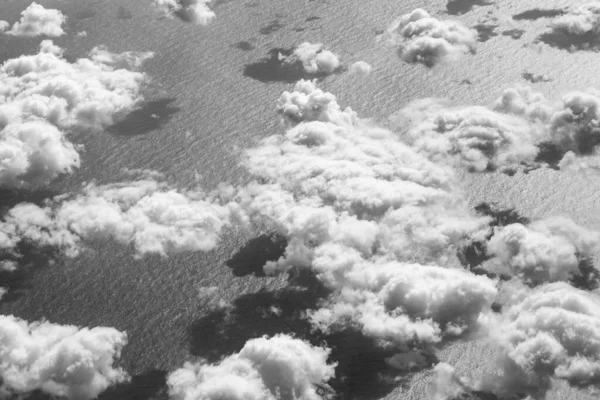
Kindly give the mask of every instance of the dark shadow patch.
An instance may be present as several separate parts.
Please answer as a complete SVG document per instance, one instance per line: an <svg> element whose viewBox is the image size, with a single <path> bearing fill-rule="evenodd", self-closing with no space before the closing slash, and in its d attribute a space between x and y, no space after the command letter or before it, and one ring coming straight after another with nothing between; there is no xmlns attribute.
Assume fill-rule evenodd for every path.
<svg viewBox="0 0 600 400"><path fill-rule="evenodd" d="M326 77L328 74L321 73L315 74L310 74L305 71L301 63L297 62L292 64L284 63L280 60L280 54L283 56L289 56L293 53L293 49L275 48L269 51L269 56L262 59L254 63L245 65L243 73L244 76L266 83L275 82L279 82L294 83L301 79L317 79ZM342 72L341 68L338 72Z"/></svg>
<svg viewBox="0 0 600 400"><path fill-rule="evenodd" d="M303 27L295 27L293 30L297 32L301 32L307 29Z"/></svg>
<svg viewBox="0 0 600 400"><path fill-rule="evenodd" d="M496 277L496 275L485 270L480 265L491 258L487 253L486 248L486 243L492 236L492 232L483 240L479 241L474 241L461 247L457 252L457 256L463 266L467 267L474 273L491 277ZM480 215L493 218L488 225L491 227L501 227L515 223L519 223L525 225L531 221L527 218L522 216L513 208L507 208L503 209L491 204L483 202L475 206L474 210ZM509 278L500 276L501 279Z"/></svg>
<svg viewBox="0 0 600 400"><path fill-rule="evenodd" d="M310 22L313 21L318 20L321 18L317 16L310 16L305 19L306 22Z"/></svg>
<svg viewBox="0 0 600 400"><path fill-rule="evenodd" d="M549 168L558 169L558 164L562 159L565 155L566 151L556 144L552 142L542 142L537 145L539 149L539 152L535 160L535 162L548 164Z"/></svg>
<svg viewBox="0 0 600 400"><path fill-rule="evenodd" d="M313 330L310 324L303 316L305 311L315 308L329 293L314 276L305 270L290 279L294 285L275 292L262 290L256 293L244 295L235 300L232 309L215 311L193 323L190 332L191 350L192 354L206 358L209 362L216 362L225 356L239 351L248 340L266 335L271 336L279 333L290 334L319 346L325 345L331 348L330 362L338 362L335 378L329 382L340 399L377 399L385 396L403 381L407 382L411 372L401 372L387 364L386 359L399 352L398 349L382 346L372 339L365 336L359 331L351 328L340 329L332 333L324 334ZM418 350L422 354L429 367L439 362L432 351Z"/></svg>
<svg viewBox="0 0 600 400"><path fill-rule="evenodd" d="M578 269L578 273L572 277L569 281L571 285L579 289L591 291L600 288L600 272L594 265L592 260L586 257L582 257L579 262Z"/></svg>
<svg viewBox="0 0 600 400"><path fill-rule="evenodd" d="M566 11L559 9L541 9L537 8L535 9L527 10L521 13L515 15L511 18L516 21L523 20L527 20L531 21L543 18L551 18L561 16L567 13Z"/></svg>
<svg viewBox="0 0 600 400"><path fill-rule="evenodd" d="M253 275L261 277L265 275L263 268L267 261L275 261L284 255L287 242L284 237L277 235L270 235L264 234L250 240L231 257L225 264L232 269L234 276L241 276Z"/></svg>
<svg viewBox="0 0 600 400"><path fill-rule="evenodd" d="M498 27L498 25L478 24L473 27L478 33L478 41L481 42L485 42L494 37L499 35L496 31Z"/></svg>
<svg viewBox="0 0 600 400"><path fill-rule="evenodd" d="M20 203L25 203L23 202L32 203L41 206L47 201L59 194L55 191L47 189L32 190L18 189L0 189L0 218L2 218L9 209Z"/></svg>
<svg viewBox="0 0 600 400"><path fill-rule="evenodd" d="M284 27L284 25L277 20L273 20L263 26L259 29L259 33L263 35L268 35L277 31Z"/></svg>
<svg viewBox="0 0 600 400"><path fill-rule="evenodd" d="M88 10L84 10L80 11L75 14L76 19L81 20L92 18L95 16L96 16L97 12L93 10L89 9Z"/></svg>
<svg viewBox="0 0 600 400"><path fill-rule="evenodd" d="M248 41L240 41L233 44L232 47L245 51L250 51L256 48L255 47L252 43L251 43Z"/></svg>
<svg viewBox="0 0 600 400"><path fill-rule="evenodd" d="M133 15L131 11L122 6L119 6L117 12L117 18L121 20L128 20L133 18Z"/></svg>
<svg viewBox="0 0 600 400"><path fill-rule="evenodd" d="M108 389L98 396L98 400L146 400L153 399L160 395L160 398L167 398L166 391L167 387L166 380L167 372L162 370L151 370L141 374L133 376L129 382L119 384Z"/></svg>
<svg viewBox="0 0 600 400"><path fill-rule="evenodd" d="M536 74L528 72L523 72L522 75L523 78L533 84L544 82L549 82L553 79L548 78L543 75Z"/></svg>
<svg viewBox="0 0 600 400"><path fill-rule="evenodd" d="M502 35L508 37L513 38L511 39L517 40L521 38L524 35L525 31L526 30L518 29L509 29L511 30L506 30L502 32Z"/></svg>
<svg viewBox="0 0 600 400"><path fill-rule="evenodd" d="M494 3L489 0L450 0L446 6L448 14L453 15L459 15L464 14L472 10L476 6L488 6Z"/></svg>
<svg viewBox="0 0 600 400"><path fill-rule="evenodd" d="M0 263L11 262L16 269L12 270L0 269L0 287L8 289L8 292L4 295L0 301L5 302L13 301L19 298L25 294L31 289L30 280L35 273L42 268L51 267L59 257L59 250L51 247L40 247L26 242L22 242L17 246L16 251L20 256L14 254L4 253L0 253Z"/></svg>
<svg viewBox="0 0 600 400"><path fill-rule="evenodd" d="M555 30L557 29L544 33L538 37L537 41L544 43L552 47L567 51L590 51L595 52L600 49L600 36L593 32L577 35L561 30Z"/></svg>
<svg viewBox="0 0 600 400"><path fill-rule="evenodd" d="M131 112L121 120L106 128L106 131L114 135L123 136L133 136L145 134L158 129L165 125L172 117L176 113L180 111L180 108L169 105L175 100L172 98L162 98L164 99L155 100L147 102L137 109Z"/></svg>
<svg viewBox="0 0 600 400"><path fill-rule="evenodd" d="M214 0L211 2L212 8L217 8L222 5L232 2L234 0Z"/></svg>

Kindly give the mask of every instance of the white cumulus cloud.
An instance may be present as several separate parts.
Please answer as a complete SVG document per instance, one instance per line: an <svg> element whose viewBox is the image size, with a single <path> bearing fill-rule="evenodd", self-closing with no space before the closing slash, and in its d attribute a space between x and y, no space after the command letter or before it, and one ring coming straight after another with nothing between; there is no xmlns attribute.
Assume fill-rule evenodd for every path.
<svg viewBox="0 0 600 400"><path fill-rule="evenodd" d="M277 335L271 338L266 337L248 340L239 353L228 356L216 364L196 363L186 363L184 367L171 373L168 378L169 392L175 400L192 400L196 399L217 400L221 399L242 400L320 400L326 398L321 393L331 392L326 382L333 377L335 364L326 364L330 349L315 347L304 341L285 335Z"/></svg>
<svg viewBox="0 0 600 400"><path fill-rule="evenodd" d="M59 196L43 206L26 203L19 204L9 210L0 224L0 248L11 251L21 242L27 242L42 246L57 247L70 256L76 256L87 241L111 239L123 244L132 244L138 255L151 254L165 255L187 251L209 251L219 244L222 229L230 224L231 208L211 202L201 191L179 191L162 182L151 179L103 185L88 184L80 193Z"/></svg>
<svg viewBox="0 0 600 400"><path fill-rule="evenodd" d="M114 362L120 355L122 348L128 343L126 334L113 328L97 327L90 329L73 326L53 324L45 321L30 323L10 315L0 315L0 395L17 395L39 390L50 395L72 399L93 399L110 386L129 379L128 375L120 368L114 366Z"/></svg>
<svg viewBox="0 0 600 400"><path fill-rule="evenodd" d="M41 5L34 2L22 12L20 21L14 23L11 29L7 31L9 24L5 21L1 21L0 30L5 30L8 35L33 37L42 35L50 37L57 37L65 34L62 26L66 21L66 17L62 14L60 10L52 9L46 9Z"/></svg>
<svg viewBox="0 0 600 400"><path fill-rule="evenodd" d="M70 172L79 166L80 159L76 148L68 139L68 132L83 127L97 130L111 123L117 113L129 111L141 100L140 89L146 78L145 74L134 70L153 54L128 52L120 54L111 53L104 48L93 48L88 57L69 62L62 57L62 49L47 40L41 43L39 53L7 60L0 68L0 80L3 84L0 88L0 187L20 187L47 182L61 174Z"/></svg>
<svg viewBox="0 0 600 400"><path fill-rule="evenodd" d="M212 0L153 0L153 3L156 8L166 16L170 17L175 16L187 22L190 22L202 25L206 25L213 21L216 17L215 13L207 6Z"/></svg>
<svg viewBox="0 0 600 400"><path fill-rule="evenodd" d="M565 15L558 17L551 22L550 27L559 31L564 31L574 35L578 35L582 36L587 34L598 35L600 34L600 2L591 2L571 8Z"/></svg>
<svg viewBox="0 0 600 400"><path fill-rule="evenodd" d="M307 74L331 74L340 68L340 62L337 55L328 50L325 50L323 44L318 43L314 44L308 42L304 42L295 48L291 54L286 56L279 53L279 59L285 64L292 65L299 63Z"/></svg>
<svg viewBox="0 0 600 400"><path fill-rule="evenodd" d="M439 20L430 16L428 12L419 8L399 18L389 26L383 37L388 43L396 47L401 58L405 61L411 63L422 63L428 66L432 66L443 60L453 60L463 55L474 51L478 35L476 31L468 28L456 21Z"/></svg>

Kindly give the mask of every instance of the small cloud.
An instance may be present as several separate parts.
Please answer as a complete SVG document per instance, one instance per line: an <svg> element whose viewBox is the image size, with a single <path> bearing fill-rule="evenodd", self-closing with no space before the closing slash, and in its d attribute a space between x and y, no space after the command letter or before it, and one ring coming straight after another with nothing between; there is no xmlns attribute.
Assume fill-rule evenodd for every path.
<svg viewBox="0 0 600 400"><path fill-rule="evenodd" d="M61 26L66 22L66 18L59 10L51 9L46 9L42 6L34 2L21 13L21 20L15 23L11 30L5 30L9 27L6 21L0 21L0 30L4 30L6 34L17 36L33 37L42 35L50 37L56 37L64 35L65 33Z"/></svg>

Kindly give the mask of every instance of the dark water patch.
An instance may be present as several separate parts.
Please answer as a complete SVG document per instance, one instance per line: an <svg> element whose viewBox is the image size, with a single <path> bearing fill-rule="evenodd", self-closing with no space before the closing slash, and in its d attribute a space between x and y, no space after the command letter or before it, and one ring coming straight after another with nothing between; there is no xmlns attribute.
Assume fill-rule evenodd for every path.
<svg viewBox="0 0 600 400"><path fill-rule="evenodd" d="M21 189L0 189L0 218L2 218L9 209L20 203L26 202L35 204L39 206L43 205L46 200L49 200L59 194L56 191L44 188L42 189L35 189L31 190Z"/></svg>
<svg viewBox="0 0 600 400"><path fill-rule="evenodd" d="M284 27L284 25L278 20L273 20L264 25L259 29L259 33L263 35L268 35L277 31Z"/></svg>
<svg viewBox="0 0 600 400"><path fill-rule="evenodd" d="M448 14L453 15L461 15L466 13L472 10L476 6L488 6L494 3L488 0L450 0L446 6Z"/></svg>
<svg viewBox="0 0 600 400"><path fill-rule="evenodd" d="M246 276L252 274L256 276L265 276L263 266L269 261L275 261L284 255L287 242L284 237L277 235L270 235L264 234L250 240L231 257L225 264L232 269L234 276Z"/></svg>
<svg viewBox="0 0 600 400"><path fill-rule="evenodd" d="M575 34L562 30L555 30L557 29L544 33L538 37L537 41L547 44L551 47L571 52L582 51L586 51L597 52L600 48L600 36L594 32L588 32L584 34Z"/></svg>
<svg viewBox="0 0 600 400"><path fill-rule="evenodd" d="M92 18L97 15L97 12L95 10L87 9L88 10L83 10L76 13L75 15L76 19L81 20Z"/></svg>
<svg viewBox="0 0 600 400"><path fill-rule="evenodd" d="M256 48L251 42L247 41L240 41L233 44L232 47L236 48L240 50L246 51L250 51Z"/></svg>
<svg viewBox="0 0 600 400"><path fill-rule="evenodd" d="M121 20L128 20L133 18L133 13L129 10L122 6L119 6L117 12L117 18Z"/></svg>
<svg viewBox="0 0 600 400"><path fill-rule="evenodd" d="M181 110L179 107L175 107L170 104L176 99L170 98L164 98L147 102L137 109L129 113L121 120L106 128L106 131L114 135L121 136L135 136L145 134L161 128L171 119L173 115Z"/></svg>
<svg viewBox="0 0 600 400"><path fill-rule="evenodd" d="M481 42L485 42L492 38L493 37L498 36L498 32L497 34L496 30L498 27L498 25L485 24L478 24L473 27L478 33L478 41Z"/></svg>
<svg viewBox="0 0 600 400"><path fill-rule="evenodd" d="M152 370L133 376L130 381L111 387L98 396L98 400L139 400L162 399L168 399L166 379L167 375L167 371L159 370Z"/></svg>
<svg viewBox="0 0 600 400"><path fill-rule="evenodd" d="M30 281L34 274L43 268L51 267L60 257L58 249L50 247L39 247L34 244L23 242L17 246L15 254L4 252L0 252L0 266L10 263L15 269L7 269L0 267L0 287L9 290L2 298L0 302L8 302L16 300L28 293L31 289Z"/></svg>
<svg viewBox="0 0 600 400"><path fill-rule="evenodd" d="M509 29L511 30L506 30L502 32L502 35L508 37L513 38L511 39L517 40L521 38L524 35L525 31L526 30L518 29Z"/></svg>
<svg viewBox="0 0 600 400"><path fill-rule="evenodd" d="M551 18L560 16L565 15L566 11L559 9L544 9L534 8L536 9L531 9L515 15L513 15L512 19L517 21L522 20L527 20L531 21L543 18Z"/></svg>

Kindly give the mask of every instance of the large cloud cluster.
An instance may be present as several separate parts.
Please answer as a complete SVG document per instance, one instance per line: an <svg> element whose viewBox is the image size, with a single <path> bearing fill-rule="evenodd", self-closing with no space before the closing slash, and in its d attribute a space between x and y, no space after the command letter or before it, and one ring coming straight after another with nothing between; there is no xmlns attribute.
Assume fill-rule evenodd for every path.
<svg viewBox="0 0 600 400"><path fill-rule="evenodd" d="M468 28L456 21L441 21L432 17L424 9L416 9L410 13L404 15L391 24L383 37L392 45L397 46L400 57L405 61L411 63L422 63L428 66L432 66L443 60L453 60L463 55L474 51L478 35L476 31Z"/></svg>
<svg viewBox="0 0 600 400"><path fill-rule="evenodd" d="M30 203L21 203L9 210L0 224L0 248L10 251L16 251L17 246L23 242L59 248L67 254L73 256L78 254L86 240L104 240L111 239L124 244L132 244L138 255L151 254L165 255L186 251L209 251L219 243L221 230L229 224L231 209L227 206L221 206L206 199L203 193L194 191L178 191L161 182L151 179L103 185L88 184L80 193L60 196L41 207Z"/></svg>
<svg viewBox="0 0 600 400"><path fill-rule="evenodd" d="M308 42L304 42L295 48L293 52L289 55L285 55L279 54L279 58L284 64L291 65L300 64L305 72L309 74L331 74L340 68L340 62L337 55L328 50L323 49L323 44L319 43L315 44Z"/></svg>
<svg viewBox="0 0 600 400"><path fill-rule="evenodd" d="M0 315L0 397L22 394L38 390L53 396L74 399L92 399L111 385L128 380L128 376L123 370L113 365L128 340L125 333L112 328L98 327L90 329L59 325L46 322L29 323L13 316Z"/></svg>
<svg viewBox="0 0 600 400"><path fill-rule="evenodd" d="M102 48L93 48L88 58L83 58L71 63L63 58L61 49L49 41L42 41L39 53L8 60L0 67L0 79L3 84L0 90L0 187L20 187L48 181L63 173L67 173L79 166L79 156L74 145L65 137L69 130L83 127L97 129L112 123L116 113L131 110L140 99L140 88L146 78L144 74L133 70L150 57L152 53L133 53L113 54Z"/></svg>
<svg viewBox="0 0 600 400"><path fill-rule="evenodd" d="M573 8L566 14L553 20L550 25L553 29L566 32L570 34L580 36L591 35L596 36L600 35L600 2L591 2Z"/></svg>
<svg viewBox="0 0 600 400"><path fill-rule="evenodd" d="M304 341L285 335L277 335L271 338L266 337L249 340L239 353L228 356L216 364L194 363L186 363L183 367L168 376L169 393L176 400L192 400L197 399L216 400L220 399L243 400L322 400L331 391L326 382L333 377L335 364L326 364L330 349L315 347Z"/></svg>
<svg viewBox="0 0 600 400"><path fill-rule="evenodd" d="M190 22L202 25L207 25L216 18L215 14L208 6L211 0L153 0L153 3L156 8L166 16L170 17L175 16L186 22Z"/></svg>
<svg viewBox="0 0 600 400"><path fill-rule="evenodd" d="M435 164L403 143L397 135L360 118L350 109L342 110L333 95L319 89L311 81L300 81L293 92L286 92L280 97L279 108L290 127L285 134L266 138L255 148L247 150L244 165L257 181L233 191L231 196L248 215L249 220L272 229L287 238L288 244L284 256L265 265L265 272L276 273L294 267L310 267L333 292L328 302L312 314L311 320L322 329L350 321L358 324L369 334L399 343L409 341L435 342L446 336L458 335L472 327L492 302L495 292L494 284L485 277L476 277L460 269L456 257L456 248L472 237L486 237L488 217L476 217L471 214L456 183L453 170ZM443 304L461 305L451 310Z"/></svg>
<svg viewBox="0 0 600 400"><path fill-rule="evenodd" d="M579 273L579 265L583 257L592 257L600 248L600 232L595 232L580 226L569 219L560 217L555 217L536 221L527 226L520 224L513 224L498 228L488 242L487 247L489 254L495 256L491 263L496 272L519 276L525 283L538 284L546 282L565 281Z"/></svg>
<svg viewBox="0 0 600 400"><path fill-rule="evenodd" d="M50 37L56 37L64 35L65 33L62 27L67 18L58 10L54 9L46 9L41 5L34 2L21 13L22 16L20 22L15 22L12 28L5 32L10 35L17 36L33 37L43 35ZM0 25L4 30L8 28L8 23L5 21L0 21Z"/></svg>

